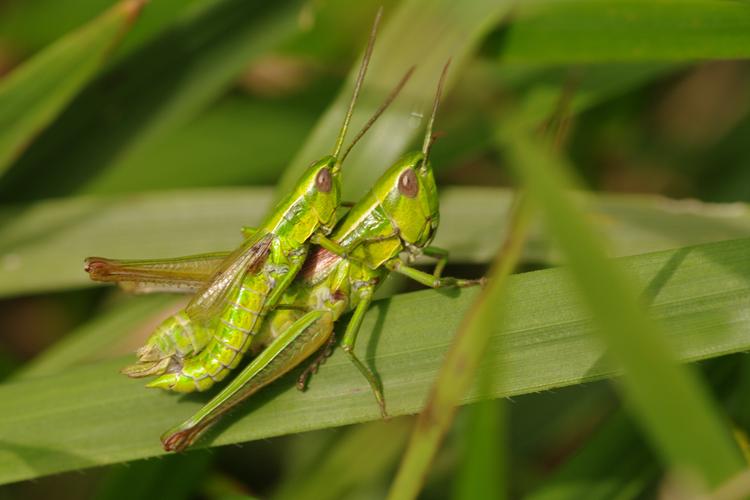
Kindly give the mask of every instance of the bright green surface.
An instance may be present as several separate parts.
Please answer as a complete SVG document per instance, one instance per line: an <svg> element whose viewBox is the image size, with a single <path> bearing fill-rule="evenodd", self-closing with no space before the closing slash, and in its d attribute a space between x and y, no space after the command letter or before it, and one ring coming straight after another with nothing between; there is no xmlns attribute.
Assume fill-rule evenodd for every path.
<svg viewBox="0 0 750 500"><path fill-rule="evenodd" d="M13 374L14 379L25 379L53 375L69 367L81 364L102 357L103 353L122 343L123 339L127 339L128 335L149 320L162 316L164 311L175 306L176 300L172 295L154 295L148 297L128 298L123 303L115 304L101 313L92 321L69 333L60 341L53 345Z"/></svg>
<svg viewBox="0 0 750 500"><path fill-rule="evenodd" d="M91 286L81 268L84 256L157 257L234 247L239 241L239 226L260 221L277 187L258 189L237 186L275 183L321 112L340 94L344 75L354 65L363 35L380 1L264 2L257 0L152 0L94 84L68 97L56 117L0 179L0 272L1 320L15 321L2 335L3 366L19 366L29 352L39 356L35 370L61 370L72 362L101 358L119 346L100 347L139 325L140 298L124 309L99 307L111 292L88 290L41 294ZM452 249L454 262L487 263L498 245L508 202L507 193L493 189L451 189L443 184L511 185L504 152L492 148L497 124L513 119L507 108L517 104L529 124L547 117L567 80L577 84L570 107L577 114L567 151L595 194L587 216L608 240L613 254L622 255L750 236L747 204L713 205L648 197L609 196L601 191L653 192L723 201L750 200L746 62L719 59L748 57L750 25L747 2L726 0L656 1L524 1L506 18L500 2L389 1L385 2L386 60L379 67L387 87L401 74L397 66L420 62L417 79L386 130L361 144L362 155L346 181L348 193L362 192L419 129L417 116L431 96L440 58L453 51L456 75L438 126L447 133L434 148L443 199L443 219L437 243ZM155 453L158 432L199 406L196 399L163 398L120 379L115 372L127 362L123 359L94 368L88 381L81 368L32 383L22 397L38 403L19 407L12 398L2 399L8 428L0 451L7 478ZM651 497L664 485L641 479L635 461L660 481L665 471L655 457L625 453L616 474L595 456L577 468L569 452L585 442L606 398L597 397L573 418L550 403L538 411L528 400L574 403L593 388L583 384L574 389L519 398L506 406L510 421L510 497L540 489L551 466L570 460L545 491L562 496L590 483L591 494ZM704 260L676 284L692 297L687 303L668 295L658 307L683 343L702 342L693 355L713 355L732 349L747 350L746 244L732 255L687 249L673 259L680 267L697 257ZM523 289L509 340L515 340L514 381L502 382L532 392L538 379L574 384L603 369L581 345L580 314L554 282ZM385 390L398 401L404 387L414 391L400 406L417 408L439 363L436 348L443 354L471 295L454 303L430 292L396 298L385 321L386 356L374 365L407 385ZM113 1L6 0L0 3L0 73L96 16ZM339 395L302 416L305 398L318 398L325 386L360 382L338 354L315 380L307 396L282 394L270 407L296 409L287 428L264 409L225 438L233 440L364 418L377 412L364 385L357 387L352 415L330 410L350 403ZM191 494L239 479L247 485L275 483L303 447L287 450L289 438L307 444L324 432L335 451L339 428L222 449L209 481ZM424 498L442 498L455 487L457 445L467 438L456 428L430 471ZM714 389L727 415L742 429L748 429L747 368ZM62 494L76 483L98 480L96 472L26 482L7 496L25 498L36 488ZM47 306L54 300L81 328L47 353L39 352L55 331ZM352 469L312 479L339 486L361 499L366 473ZM523 258L544 263L561 263L561 256L535 228ZM403 350L405 359L417 359L417 381L406 381L389 360ZM159 490L158 467L135 467L129 480ZM270 88L281 93L266 94L257 87L259 69L273 69ZM322 120L319 146L327 150L335 121ZM338 466L323 447L306 463ZM651 289L673 290L667 266ZM370 497L382 498L390 480L382 473ZM93 401L133 397L111 408L96 408ZM167 189L232 185L236 188L171 192ZM618 426L608 436L615 445L630 436ZM363 351L382 353L364 331ZM381 86L366 89L370 104L376 106ZM18 380L0 390L24 393ZM368 318L367 329L384 305L380 301ZM157 420L144 429L151 403ZM30 350L17 351L13 331ZM46 107L54 92L30 105ZM528 442L534 440L536 456L527 456ZM232 479L225 464L238 464ZM723 367L740 356L715 362ZM517 285L540 275L523 275ZM562 416L550 422L540 415ZM16 449L26 458L11 458Z"/></svg>
<svg viewBox="0 0 750 500"><path fill-rule="evenodd" d="M483 360L491 333L495 329L502 330L507 317L508 285L509 279L519 262L529 230L531 213L528 203L519 197L515 201L509 217L509 224L495 259L487 276L487 283L482 288L477 298L465 315L431 389L423 411L417 417L408 448L403 457L389 494L389 500L409 499L417 496L446 434L452 426L459 402L475 380L481 380L481 396L492 393L490 377L500 380L505 374L502 369L478 373L478 368ZM503 471L498 470L497 476L485 485L489 490L496 481L496 491L488 495L492 498L502 498L506 488L501 479ZM495 438L492 448L503 448L506 444ZM496 337L495 341L501 351L504 337ZM492 433L485 438L493 441ZM477 474L483 467L478 464Z"/></svg>
<svg viewBox="0 0 750 500"><path fill-rule="evenodd" d="M128 4L118 4L84 27L62 38L35 57L0 80L0 175L8 168L62 110L95 74L104 63L108 55L136 20L143 2L132 2Z"/></svg>
<svg viewBox="0 0 750 500"><path fill-rule="evenodd" d="M700 378L692 371L676 364L669 345L664 338L665 331L642 310L641 301L652 301L661 291L656 287L638 295L626 273L606 260L604 242L586 221L584 213L566 193L574 185L568 165L545 151L543 142L529 140L522 134L504 128L503 140L509 150L512 163L527 190L530 202L539 207L545 226L569 262L572 280L582 301L590 310L596 333L625 375L619 380L623 398L638 418L644 430L664 460L673 468L689 475L703 485L714 488L741 471L745 464L728 426Z"/></svg>
<svg viewBox="0 0 750 500"><path fill-rule="evenodd" d="M206 2L180 13L159 37L130 54L117 67L116 72L132 76L114 81L105 78L88 87L76 100L75 110L65 114L30 147L28 152L15 164L11 175L0 183L0 195L6 199L29 199L26 187L33 184L35 193L47 196L69 194L96 182L100 172L119 169L118 165L187 123L226 91L252 61L276 47L296 32L297 3L292 0L270 3L223 0Z"/></svg>
<svg viewBox="0 0 750 500"><path fill-rule="evenodd" d="M170 257L233 248L241 241L240 226L257 224L271 202L272 190L247 188L183 191L111 197L87 197L41 202L24 207L0 209L0 296L94 285L83 271L83 258L93 255L115 258L149 258ZM750 236L750 209L744 204L721 205L700 203L693 200L675 201L653 196L597 195L591 198L591 219L609 239L614 255L629 255L693 244ZM469 188L446 188L441 190L441 221L435 244L451 250L451 262L486 262L496 250L505 227L511 192L501 189ZM536 227L525 251L525 259L557 263L560 257Z"/></svg>
<svg viewBox="0 0 750 500"><path fill-rule="evenodd" d="M162 454L157 438L166 427L197 410L204 397L181 398L143 389L141 384L116 373L127 360L120 359L73 369L63 374L0 386L0 399L6 407L16 409L0 416L0 480L7 482L72 469ZM654 296L653 313L672 335L668 339L681 359L702 359L750 349L750 317L744 313L750 305L750 264L746 258L749 240L740 240L625 258L622 263L632 279ZM526 273L512 278L502 353L492 339L501 333L493 329L485 360L488 370L503 360L503 378L492 382L491 397L520 394L589 381L616 373L592 335L586 312L577 303L565 269ZM459 292L422 291L375 303L365 318L358 350L382 377L391 414L396 415L417 412L459 322L478 291L466 290ZM212 444L222 444L376 419L379 414L365 381L341 352L336 352L312 381L307 394L298 393L287 378L267 389L235 413L243 418L218 431ZM472 391L461 402L476 400Z"/></svg>
<svg viewBox="0 0 750 500"><path fill-rule="evenodd" d="M750 21L750 6L743 2L708 0L596 0L549 1L528 2L527 9L522 9L516 24L510 29L500 56L502 62L569 63L628 61L679 61L711 58L715 59L746 58L750 55L750 33L747 28Z"/></svg>

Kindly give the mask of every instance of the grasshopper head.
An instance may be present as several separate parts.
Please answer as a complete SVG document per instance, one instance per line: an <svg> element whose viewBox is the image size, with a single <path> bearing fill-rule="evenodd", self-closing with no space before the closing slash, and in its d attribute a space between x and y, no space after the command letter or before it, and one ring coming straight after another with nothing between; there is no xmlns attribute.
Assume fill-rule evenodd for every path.
<svg viewBox="0 0 750 500"><path fill-rule="evenodd" d="M421 151L416 151L404 154L385 174L376 189L378 197L384 210L398 230L401 240L408 244L421 248L426 246L430 243L439 224L439 203L437 190L432 169L429 162Z"/></svg>
<svg viewBox="0 0 750 500"><path fill-rule="evenodd" d="M311 213L317 218L317 225L326 232L330 232L336 221L336 213L340 203L341 189L340 163L334 156L326 156L309 167L304 177L303 183Z"/></svg>
<svg viewBox="0 0 750 500"><path fill-rule="evenodd" d="M389 217L402 242L408 246L423 248L431 242L439 223L439 201L433 173L429 159L429 152L434 139L432 131L434 122L447 73L450 63L449 59L443 67L433 103L432 112L428 121L421 151L407 153L388 170L384 176L385 184L379 187L382 191L376 192L384 210Z"/></svg>
<svg viewBox="0 0 750 500"><path fill-rule="evenodd" d="M341 185L338 160L332 156L325 156L308 167L299 179L295 188L277 204L273 212L273 216L269 221L266 230L282 234L291 240L301 244L307 241L313 233L319 230L328 233L336 223L336 212L340 202Z"/></svg>

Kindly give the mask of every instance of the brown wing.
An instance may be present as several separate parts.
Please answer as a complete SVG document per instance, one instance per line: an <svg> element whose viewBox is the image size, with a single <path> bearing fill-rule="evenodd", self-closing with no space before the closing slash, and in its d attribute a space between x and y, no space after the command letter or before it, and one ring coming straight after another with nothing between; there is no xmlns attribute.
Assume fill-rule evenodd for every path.
<svg viewBox="0 0 750 500"><path fill-rule="evenodd" d="M202 288L205 284L216 272L224 260L229 256L229 252L215 252L165 259L131 260L121 260L96 257L88 257L85 262L85 270L93 281L117 283L122 289L132 293L174 292L179 293L192 293Z"/></svg>

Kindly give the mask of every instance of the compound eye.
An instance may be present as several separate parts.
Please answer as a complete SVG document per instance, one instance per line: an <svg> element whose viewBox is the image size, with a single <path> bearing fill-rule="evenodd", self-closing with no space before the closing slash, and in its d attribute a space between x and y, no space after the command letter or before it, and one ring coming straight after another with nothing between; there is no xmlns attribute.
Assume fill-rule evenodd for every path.
<svg viewBox="0 0 750 500"><path fill-rule="evenodd" d="M415 173L413 169L408 169L402 173L398 181L398 189L401 194L410 198L414 198L417 194L419 189L418 181Z"/></svg>
<svg viewBox="0 0 750 500"><path fill-rule="evenodd" d="M318 173L315 180L315 184L318 191L326 193L331 191L332 185L332 178L330 170L327 168L322 168Z"/></svg>

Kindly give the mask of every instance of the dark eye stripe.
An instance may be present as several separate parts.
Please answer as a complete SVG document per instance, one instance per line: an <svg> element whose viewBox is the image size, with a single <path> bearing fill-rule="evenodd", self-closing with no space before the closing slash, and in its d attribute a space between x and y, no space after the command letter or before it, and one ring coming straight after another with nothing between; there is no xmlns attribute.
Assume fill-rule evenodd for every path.
<svg viewBox="0 0 750 500"><path fill-rule="evenodd" d="M415 172L411 169L408 169L401 174L398 181L398 189L401 194L410 198L414 198L418 194L419 187Z"/></svg>
<svg viewBox="0 0 750 500"><path fill-rule="evenodd" d="M332 181L331 174L328 168L322 168L318 173L315 181L316 187L318 191L328 193L331 189L332 185Z"/></svg>

